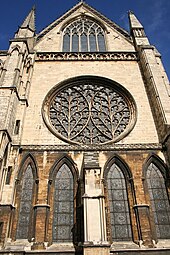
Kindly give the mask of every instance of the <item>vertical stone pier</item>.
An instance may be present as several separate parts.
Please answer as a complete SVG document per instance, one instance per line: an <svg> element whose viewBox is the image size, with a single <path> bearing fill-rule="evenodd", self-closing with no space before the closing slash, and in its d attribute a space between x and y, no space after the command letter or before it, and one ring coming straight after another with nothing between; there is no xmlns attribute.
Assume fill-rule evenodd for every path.
<svg viewBox="0 0 170 255"><path fill-rule="evenodd" d="M109 255L109 245L107 241L106 230L105 202L104 199L103 184L101 178L101 170L98 164L98 159L97 153L92 155L88 154L85 155L85 166L84 170L85 180L85 193L83 197L84 203L84 255Z"/></svg>

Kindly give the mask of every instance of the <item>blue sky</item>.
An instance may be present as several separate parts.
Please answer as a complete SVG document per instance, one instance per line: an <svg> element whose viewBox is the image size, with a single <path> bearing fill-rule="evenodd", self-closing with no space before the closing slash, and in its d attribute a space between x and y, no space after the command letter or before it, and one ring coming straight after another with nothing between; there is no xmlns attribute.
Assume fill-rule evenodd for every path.
<svg viewBox="0 0 170 255"><path fill-rule="evenodd" d="M169 77L170 77L170 0L118 0L120 1L112 0L85 0L85 2L93 7L99 11L113 21L126 30L129 31L129 25L127 11L132 10L144 26L146 33L150 40L151 44L155 45L161 54L164 65ZM78 0L14 0L1 0L0 7L1 5L0 26L0 50L7 49L9 45L9 39L13 38L14 34L18 27L23 21L25 17L34 4L36 5L36 27L37 33L39 32L50 23L56 19L73 6L79 2Z"/></svg>

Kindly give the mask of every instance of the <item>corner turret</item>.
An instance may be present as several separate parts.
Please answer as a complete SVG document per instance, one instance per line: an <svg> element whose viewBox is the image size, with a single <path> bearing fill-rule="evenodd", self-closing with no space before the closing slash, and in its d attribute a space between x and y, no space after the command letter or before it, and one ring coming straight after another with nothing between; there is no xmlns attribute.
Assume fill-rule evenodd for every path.
<svg viewBox="0 0 170 255"><path fill-rule="evenodd" d="M142 24L139 21L135 15L132 11L129 11L129 19L130 25L131 35L134 41L136 47L140 46L141 45L150 45L149 41L146 35L145 34L144 28Z"/></svg>

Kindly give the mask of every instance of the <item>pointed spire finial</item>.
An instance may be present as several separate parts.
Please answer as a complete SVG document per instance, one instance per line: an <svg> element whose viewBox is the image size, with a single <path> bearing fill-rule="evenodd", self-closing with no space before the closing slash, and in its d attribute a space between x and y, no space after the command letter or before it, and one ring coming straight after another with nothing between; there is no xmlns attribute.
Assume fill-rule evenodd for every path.
<svg viewBox="0 0 170 255"><path fill-rule="evenodd" d="M22 24L19 28L15 35L15 38L21 37L25 37L25 38L34 36L35 32L35 5L34 5L29 13L26 17Z"/></svg>
<svg viewBox="0 0 170 255"><path fill-rule="evenodd" d="M35 5L34 5L28 15L25 19L22 25L21 24L21 28L28 28L32 30L33 31L35 31Z"/></svg>
<svg viewBox="0 0 170 255"><path fill-rule="evenodd" d="M141 24L135 15L133 11L129 11L129 17L131 28L143 28L142 24Z"/></svg>

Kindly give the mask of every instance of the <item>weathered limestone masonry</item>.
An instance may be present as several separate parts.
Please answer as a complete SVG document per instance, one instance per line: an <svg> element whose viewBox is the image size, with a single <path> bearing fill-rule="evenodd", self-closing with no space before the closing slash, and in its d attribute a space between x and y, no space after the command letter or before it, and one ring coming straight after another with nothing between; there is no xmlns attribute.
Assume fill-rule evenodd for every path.
<svg viewBox="0 0 170 255"><path fill-rule="evenodd" d="M10 42L9 51L0 51L0 254L42 254L56 254L60 255L71 254L98 255L121 254L162 255L170 253L170 205L169 201L170 191L170 142L169 138L170 110L170 93L169 82L161 62L161 57L155 47L150 44L143 27L134 14L129 12L130 34L85 3L80 2L38 34L35 34L35 8L32 9Z"/></svg>

